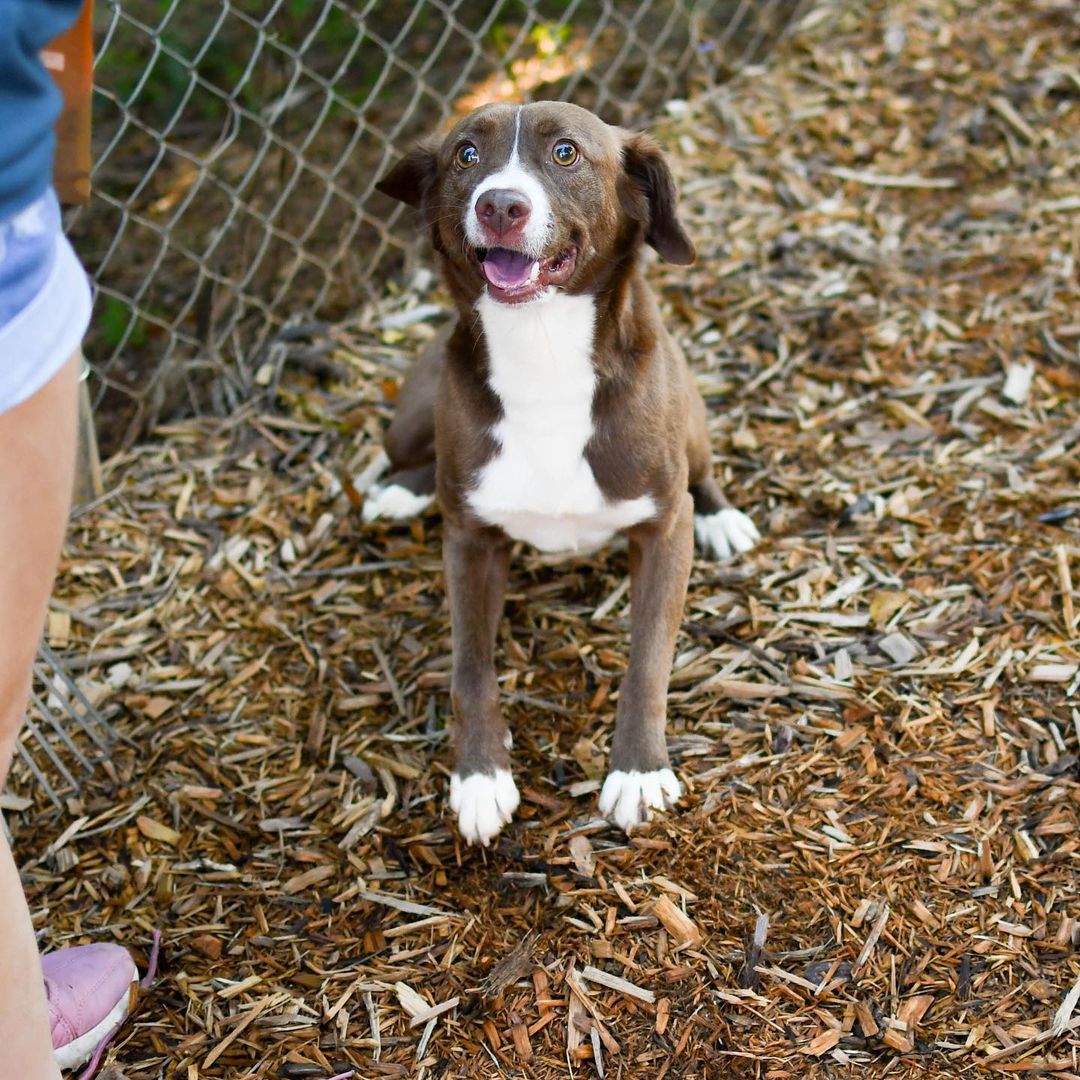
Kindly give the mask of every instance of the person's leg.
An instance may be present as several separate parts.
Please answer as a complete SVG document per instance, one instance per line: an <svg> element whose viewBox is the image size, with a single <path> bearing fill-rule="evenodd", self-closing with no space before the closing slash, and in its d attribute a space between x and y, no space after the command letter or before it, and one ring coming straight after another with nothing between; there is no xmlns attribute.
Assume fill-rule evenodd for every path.
<svg viewBox="0 0 1080 1080"><path fill-rule="evenodd" d="M28 696L33 659L39 643L63 537L73 483L79 358L73 356L61 371L30 399L0 415L0 789L6 780ZM0 1045L3 1049L3 1075L28 1080L54 1080L61 1075L54 1059L40 959L23 890L7 841L0 829Z"/></svg>

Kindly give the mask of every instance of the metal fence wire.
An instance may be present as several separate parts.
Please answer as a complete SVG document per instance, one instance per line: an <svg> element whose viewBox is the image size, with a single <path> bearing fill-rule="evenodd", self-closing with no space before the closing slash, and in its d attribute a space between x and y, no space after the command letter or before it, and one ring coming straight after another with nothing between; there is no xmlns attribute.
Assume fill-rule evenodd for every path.
<svg viewBox="0 0 1080 1080"><path fill-rule="evenodd" d="M715 84L763 56L805 8L808 0L638 0L411 0L401 3L330 0L96 0L93 200L70 214L67 227L96 284L95 318L88 348L101 436L108 449L133 441L160 418L196 410L229 411L248 394L253 355L282 321L305 313L334 317L377 301L415 239L401 223L402 210L373 191L375 181L417 135L437 128L456 113L490 99L570 98L617 123L643 122L662 101L685 94L692 83Z"/></svg>
<svg viewBox="0 0 1080 1080"><path fill-rule="evenodd" d="M88 699L64 661L43 641L34 666L30 704L16 749L16 760L12 768L10 797L16 798L15 807L19 808L19 793L29 801L32 794L44 795L56 810L64 810L66 799L78 795L83 781L92 774L119 737L106 715Z"/></svg>

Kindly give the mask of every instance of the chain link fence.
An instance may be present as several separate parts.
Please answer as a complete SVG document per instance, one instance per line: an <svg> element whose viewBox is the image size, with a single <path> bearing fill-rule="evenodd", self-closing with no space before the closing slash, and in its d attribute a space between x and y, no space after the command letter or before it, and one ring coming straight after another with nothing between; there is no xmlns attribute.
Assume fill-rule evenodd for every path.
<svg viewBox="0 0 1080 1080"><path fill-rule="evenodd" d="M93 199L88 206L72 211L67 227L96 284L95 318L88 347L100 433L107 450L132 442L159 418L200 410L229 411L248 395L259 349L284 321L304 313L333 318L377 301L416 239L399 224L401 209L373 191L374 183L412 139L483 100L568 97L618 123L641 123L665 100L722 80L744 65L759 60L807 6L807 0L674 0L413 0L402 4L327 0L96 0Z"/></svg>

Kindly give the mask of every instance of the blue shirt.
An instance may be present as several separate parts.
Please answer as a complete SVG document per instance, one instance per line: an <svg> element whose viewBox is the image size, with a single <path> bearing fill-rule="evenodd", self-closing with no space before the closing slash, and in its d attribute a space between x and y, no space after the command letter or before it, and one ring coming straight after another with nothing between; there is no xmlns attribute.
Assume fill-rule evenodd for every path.
<svg viewBox="0 0 1080 1080"><path fill-rule="evenodd" d="M40 197L51 183L55 141L53 127L62 106L61 95L38 57L39 51L74 22L81 7L81 0L0 0L0 222L6 221Z"/></svg>

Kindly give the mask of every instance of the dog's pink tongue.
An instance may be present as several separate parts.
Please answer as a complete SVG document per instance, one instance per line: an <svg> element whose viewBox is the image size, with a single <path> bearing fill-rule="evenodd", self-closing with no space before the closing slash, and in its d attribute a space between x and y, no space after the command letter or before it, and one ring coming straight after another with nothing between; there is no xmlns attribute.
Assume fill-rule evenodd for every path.
<svg viewBox="0 0 1080 1080"><path fill-rule="evenodd" d="M511 289L520 287L530 280L535 262L524 254L499 248L489 250L481 266L489 283L500 289Z"/></svg>

